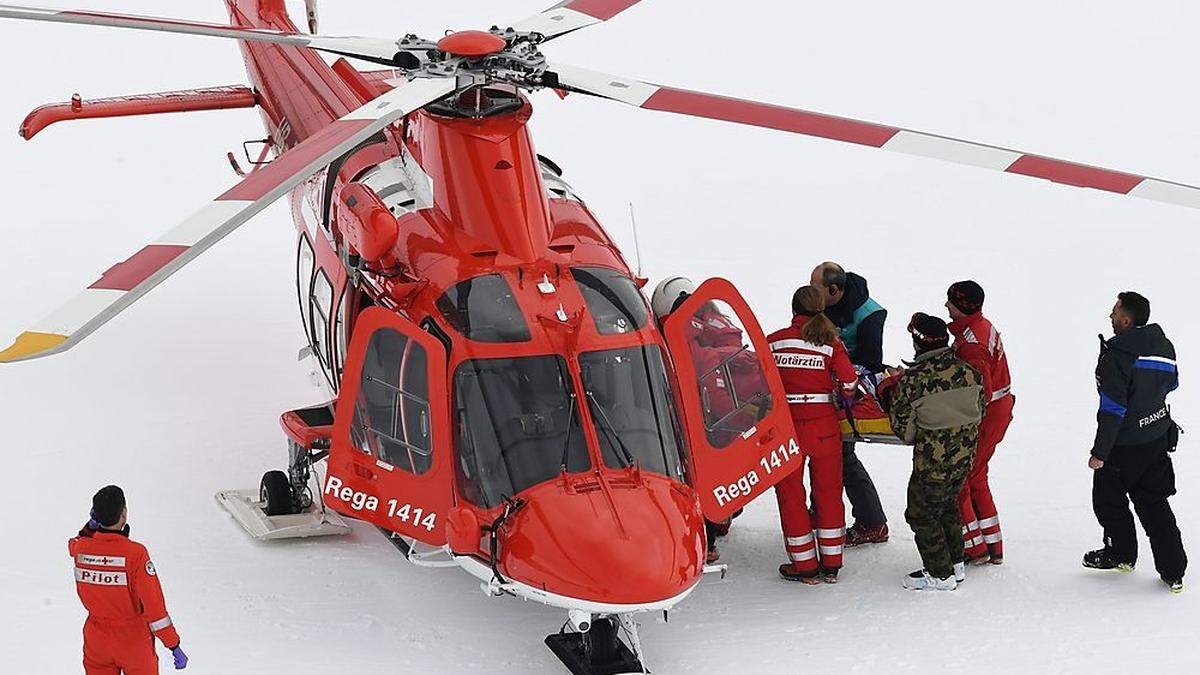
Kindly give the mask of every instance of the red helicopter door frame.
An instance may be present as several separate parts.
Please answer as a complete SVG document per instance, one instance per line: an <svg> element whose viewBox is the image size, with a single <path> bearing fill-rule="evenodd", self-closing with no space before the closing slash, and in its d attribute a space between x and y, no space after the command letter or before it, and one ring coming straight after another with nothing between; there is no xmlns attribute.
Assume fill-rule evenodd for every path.
<svg viewBox="0 0 1200 675"><path fill-rule="evenodd" d="M369 306L358 315L347 355L341 389L337 398L333 436L322 497L325 505L337 511L435 547L446 544L445 520L452 503L452 456L445 347L434 337L394 311Z"/></svg>
<svg viewBox="0 0 1200 675"><path fill-rule="evenodd" d="M747 304L730 282L716 277L705 282L664 321L663 335L673 358L690 445L694 487L699 494L704 517L714 522L726 519L802 465L803 456L799 448L784 389L763 332Z"/></svg>

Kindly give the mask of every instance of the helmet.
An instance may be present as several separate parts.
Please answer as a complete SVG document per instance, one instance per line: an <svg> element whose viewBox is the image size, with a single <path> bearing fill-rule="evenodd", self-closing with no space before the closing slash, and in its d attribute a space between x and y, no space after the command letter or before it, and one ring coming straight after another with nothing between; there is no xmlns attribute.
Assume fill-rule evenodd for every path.
<svg viewBox="0 0 1200 675"><path fill-rule="evenodd" d="M661 320L671 313L679 300L692 294L695 289L694 283L685 277L676 276L666 278L657 284L652 294L651 307L656 317Z"/></svg>

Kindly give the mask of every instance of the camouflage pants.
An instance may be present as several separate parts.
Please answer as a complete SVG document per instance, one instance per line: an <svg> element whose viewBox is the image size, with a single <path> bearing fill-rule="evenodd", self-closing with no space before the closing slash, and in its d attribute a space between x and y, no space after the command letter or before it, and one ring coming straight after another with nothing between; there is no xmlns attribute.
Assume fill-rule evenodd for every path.
<svg viewBox="0 0 1200 675"><path fill-rule="evenodd" d="M942 461L929 462L930 457L921 457L921 447L917 448L913 471L908 488L908 502L905 517L913 532L923 566L934 577L945 578L953 574L953 564L964 560L964 553L958 496L970 471L975 448L973 443L954 448L938 457Z"/></svg>

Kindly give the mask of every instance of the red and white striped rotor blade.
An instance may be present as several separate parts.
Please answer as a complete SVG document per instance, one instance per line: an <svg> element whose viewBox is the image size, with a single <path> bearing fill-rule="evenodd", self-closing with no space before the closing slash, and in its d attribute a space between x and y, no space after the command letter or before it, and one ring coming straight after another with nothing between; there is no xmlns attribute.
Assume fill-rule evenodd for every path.
<svg viewBox="0 0 1200 675"><path fill-rule="evenodd" d="M637 4L641 0L567 0L541 13L524 19L513 26L515 30L522 32L534 32L539 33L549 40L573 31L606 21Z"/></svg>
<svg viewBox="0 0 1200 675"><path fill-rule="evenodd" d="M599 96L643 108L768 128L926 157L1014 174L1029 176L1076 187L1090 188L1149 199L1192 208L1200 208L1200 187L1142 176L964 140L798 109L662 86L565 65L554 64L549 67L547 85Z"/></svg>
<svg viewBox="0 0 1200 675"><path fill-rule="evenodd" d="M351 56L357 56L376 61L392 62L398 50L396 41L386 39L348 36L326 36L308 35L257 28L236 27L227 25L176 19L119 14L81 10L60 10L0 4L0 18L20 19L49 22L102 26L175 33L274 43L298 47L306 47Z"/></svg>
<svg viewBox="0 0 1200 675"><path fill-rule="evenodd" d="M269 205L334 160L400 118L454 92L455 80L447 79L416 80L403 84L334 122L255 172L184 221L124 261L107 270L98 280L29 330L18 336L13 345L0 353L0 363L33 359L61 352L72 347Z"/></svg>

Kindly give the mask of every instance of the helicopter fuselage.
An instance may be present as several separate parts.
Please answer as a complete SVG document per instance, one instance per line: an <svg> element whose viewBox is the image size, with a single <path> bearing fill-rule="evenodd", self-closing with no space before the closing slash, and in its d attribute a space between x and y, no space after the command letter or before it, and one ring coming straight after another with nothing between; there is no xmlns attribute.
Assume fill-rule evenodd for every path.
<svg viewBox="0 0 1200 675"><path fill-rule="evenodd" d="M610 237L551 162L536 155L527 124L533 107L518 91L473 90L476 100L447 102L413 114L293 191L290 200L298 232L298 292L305 331L331 397L339 393L359 313L371 306L393 311L438 337L445 347L451 395L454 509L467 510L502 543L497 548L484 536L473 551L455 551L458 564L486 581L501 577L504 590L562 607L605 613L667 608L690 593L704 569L704 521L696 494L689 485L669 353L625 260ZM243 42L243 54L277 156L390 86L377 74L363 75L341 63L332 69L312 51L281 45ZM396 218L400 235L384 257L369 263L347 244L340 193L350 183L369 186ZM235 24L294 31L279 1L228 0ZM409 443L399 462L383 455L373 458L389 470L420 473L423 460ZM381 491L376 509L395 514L405 496ZM340 488L322 493L329 506L346 507ZM350 511L361 510L368 496L350 491Z"/></svg>

